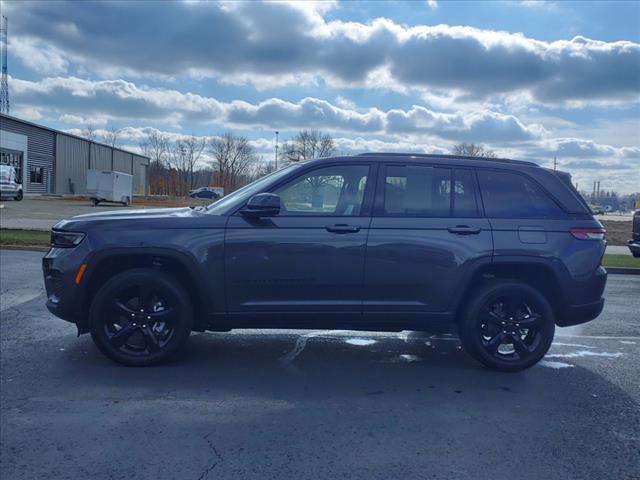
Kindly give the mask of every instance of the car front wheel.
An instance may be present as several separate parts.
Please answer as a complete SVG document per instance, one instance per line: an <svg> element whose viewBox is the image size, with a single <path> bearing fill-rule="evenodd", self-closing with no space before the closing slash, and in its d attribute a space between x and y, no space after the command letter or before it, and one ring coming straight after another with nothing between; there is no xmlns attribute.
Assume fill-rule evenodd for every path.
<svg viewBox="0 0 640 480"><path fill-rule="evenodd" d="M552 343L555 330L555 320L553 310L549 302L539 291L524 283L507 280L497 280L482 287L473 294L459 323L461 341L466 352L489 368L501 371L518 371L531 367L544 357Z"/></svg>
<svg viewBox="0 0 640 480"><path fill-rule="evenodd" d="M19 190L14 198L15 201L21 201L23 198L23 191L21 190Z"/></svg>
<svg viewBox="0 0 640 480"><path fill-rule="evenodd" d="M101 352L111 359L124 365L137 366L153 365L165 361L185 343L191 331L193 322L193 311L189 296L180 284L169 275L164 272L151 269L133 269L116 275L107 281L97 293L92 302L89 315L89 325L92 338Z"/></svg>

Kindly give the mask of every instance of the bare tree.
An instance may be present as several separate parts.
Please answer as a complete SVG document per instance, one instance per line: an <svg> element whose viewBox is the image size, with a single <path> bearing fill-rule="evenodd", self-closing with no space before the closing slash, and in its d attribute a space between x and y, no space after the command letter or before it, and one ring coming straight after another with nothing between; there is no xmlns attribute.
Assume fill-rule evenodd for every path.
<svg viewBox="0 0 640 480"><path fill-rule="evenodd" d="M262 156L258 156L251 171L249 175L251 181L256 180L262 177L275 171L275 164L270 161L265 161Z"/></svg>
<svg viewBox="0 0 640 480"><path fill-rule="evenodd" d="M335 142L332 137L317 130L302 130L289 142L285 143L281 148L284 153L284 157L289 161L296 162L316 158L332 156L336 150Z"/></svg>
<svg viewBox="0 0 640 480"><path fill-rule="evenodd" d="M117 145L118 138L121 130L114 127L110 127L112 128L107 129L103 136L103 139L104 143L112 147L116 147Z"/></svg>
<svg viewBox="0 0 640 480"><path fill-rule="evenodd" d="M154 130L147 131L147 138L140 143L140 147L144 155L150 158L150 164L148 168L148 182L151 194L166 194L170 193L169 188L170 173L168 169L168 158L170 150L170 142L168 137Z"/></svg>
<svg viewBox="0 0 640 480"><path fill-rule="evenodd" d="M81 136L92 142L96 142L97 134L95 128L93 124L88 124L85 129L81 132Z"/></svg>
<svg viewBox="0 0 640 480"><path fill-rule="evenodd" d="M199 138L195 136L190 136L179 140L175 143L174 148L170 150L169 161L170 165L177 170L179 179L178 194L183 195L195 186L195 179L194 172L197 164L202 156L206 143L205 138Z"/></svg>
<svg viewBox="0 0 640 480"><path fill-rule="evenodd" d="M170 142L168 136L162 134L155 130L148 130L146 139L140 142L140 147L145 156L149 157L151 161L163 165L167 164L166 163L170 147Z"/></svg>
<svg viewBox="0 0 640 480"><path fill-rule="evenodd" d="M229 132L217 137L212 138L209 144L209 150L214 159L212 165L217 174L217 179L221 186L225 188L225 193L235 190L240 184L243 178L247 177L249 173L249 167L256 159L254 151L246 137L236 136Z"/></svg>
<svg viewBox="0 0 640 480"><path fill-rule="evenodd" d="M452 154L475 157L496 158L496 154L494 151L486 149L480 144L468 143L463 142L458 144L453 147Z"/></svg>

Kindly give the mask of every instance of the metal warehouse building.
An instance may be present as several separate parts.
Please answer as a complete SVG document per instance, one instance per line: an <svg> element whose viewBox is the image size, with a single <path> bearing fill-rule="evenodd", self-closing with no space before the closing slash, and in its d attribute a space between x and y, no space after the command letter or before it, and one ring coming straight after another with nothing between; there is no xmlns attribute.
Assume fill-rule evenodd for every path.
<svg viewBox="0 0 640 480"><path fill-rule="evenodd" d="M18 178L22 178L23 189L26 194L69 194L82 195L86 193L86 178L88 169L111 170L133 174L133 189L135 195L144 195L147 191L147 170L149 159L131 152L92 141L6 115L0 113L0 164L8 164L17 167Z"/></svg>

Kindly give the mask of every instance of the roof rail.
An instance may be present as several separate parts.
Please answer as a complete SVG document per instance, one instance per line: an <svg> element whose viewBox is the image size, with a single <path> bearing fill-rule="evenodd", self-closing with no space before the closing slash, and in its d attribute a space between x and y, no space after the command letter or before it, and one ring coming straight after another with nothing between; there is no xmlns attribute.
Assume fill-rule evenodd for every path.
<svg viewBox="0 0 640 480"><path fill-rule="evenodd" d="M448 160L460 159L506 163L513 163L534 166L539 166L538 164L528 161L508 159L504 158L481 157L447 154L434 154L412 153L377 152L367 152L356 155L360 156L395 157L407 157L424 158Z"/></svg>

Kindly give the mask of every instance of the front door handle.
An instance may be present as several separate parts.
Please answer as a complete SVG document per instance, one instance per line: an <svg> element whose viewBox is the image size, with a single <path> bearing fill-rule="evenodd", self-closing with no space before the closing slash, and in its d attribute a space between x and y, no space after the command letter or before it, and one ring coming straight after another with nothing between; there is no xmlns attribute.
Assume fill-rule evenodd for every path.
<svg viewBox="0 0 640 480"><path fill-rule="evenodd" d="M478 234L481 232L481 228L477 227L473 227L465 225L457 225L454 227L449 227L447 230L451 233L459 235L469 235Z"/></svg>
<svg viewBox="0 0 640 480"><path fill-rule="evenodd" d="M359 226L355 226L344 224L336 224L334 225L328 225L324 228L329 232L341 234L354 233L361 231Z"/></svg>

